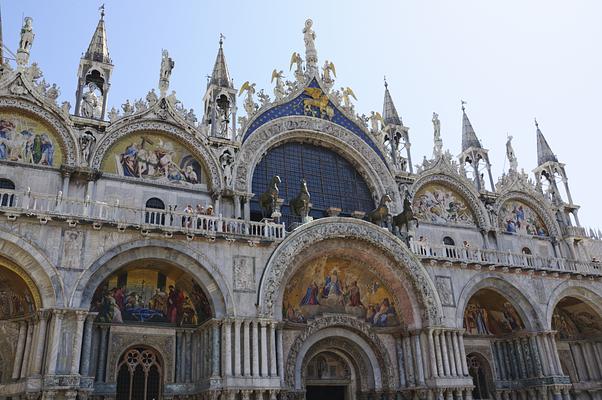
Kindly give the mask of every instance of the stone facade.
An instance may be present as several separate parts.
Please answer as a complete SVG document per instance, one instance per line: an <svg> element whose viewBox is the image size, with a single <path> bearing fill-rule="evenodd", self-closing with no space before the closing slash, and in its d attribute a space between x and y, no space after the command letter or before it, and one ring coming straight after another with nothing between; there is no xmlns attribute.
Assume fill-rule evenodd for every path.
<svg viewBox="0 0 602 400"><path fill-rule="evenodd" d="M90 47L82 59L74 115L65 104L60 107L36 65L28 63L30 46L23 47L17 68L3 64L0 90L0 398L59 399L201 398L230 400L312 398L312 387L343 388L339 398L354 399L595 399L602 398L602 291L600 263L602 244L597 235L580 227L563 166L555 159L537 127L539 163L535 182L514 168L487 191L475 163L488 162L465 112L463 137L471 141L458 162L442 151L436 123L434 156L412 170L408 134L386 88L384 115L357 116L350 98L352 90L332 91L334 65L328 61L320 74L311 21L304 26L307 64L294 52L295 81L284 83L275 69L275 101L246 81L245 115L236 121L236 98L221 44L205 100L205 115L200 121L167 91L172 64L161 64L161 95L149 92L145 101L124 104L122 112L105 110L112 64L106 42L103 12ZM314 195L312 212L288 225L293 199L280 198L276 181L261 194L254 189L257 164L275 148L286 143L303 143L333 151L349 164L355 178L370 188L374 209L349 209L337 193L327 205ZM565 187L559 188L551 175L557 172ZM286 180L286 168L274 172ZM463 168L469 162L478 176Z"/></svg>

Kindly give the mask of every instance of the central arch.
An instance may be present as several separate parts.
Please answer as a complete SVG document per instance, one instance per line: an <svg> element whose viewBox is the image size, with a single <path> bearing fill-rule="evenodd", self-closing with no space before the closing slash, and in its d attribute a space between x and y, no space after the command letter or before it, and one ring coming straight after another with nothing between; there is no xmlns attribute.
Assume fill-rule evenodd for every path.
<svg viewBox="0 0 602 400"><path fill-rule="evenodd" d="M330 217L307 223L288 236L275 251L268 262L260 282L257 304L263 314L280 319L278 310L282 310L286 285L296 271L321 254L345 252L354 256L366 258L368 253L374 259L373 272L383 277L391 286L390 291L395 293L395 302L402 306L400 312L404 325L409 329L418 329L424 326L436 325L440 323L442 314L440 299L432 281L422 264L410 251L402 241L387 231L367 222L355 219Z"/></svg>

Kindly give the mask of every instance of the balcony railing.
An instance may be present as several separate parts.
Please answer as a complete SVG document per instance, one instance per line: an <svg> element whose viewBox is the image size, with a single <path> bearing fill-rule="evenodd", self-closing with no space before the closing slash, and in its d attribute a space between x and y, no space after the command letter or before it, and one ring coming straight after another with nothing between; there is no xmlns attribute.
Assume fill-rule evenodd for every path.
<svg viewBox="0 0 602 400"><path fill-rule="evenodd" d="M545 270L550 272L567 273L571 273L585 275L602 275L601 267L602 263L596 262L590 262L551 257L542 257L534 255L510 252L497 250L443 245L426 245L419 242L411 242L411 249L414 253L421 257L468 264L475 264L537 270Z"/></svg>
<svg viewBox="0 0 602 400"><path fill-rule="evenodd" d="M121 230L129 227L140 229L144 232L154 230L159 230L168 233L183 233L188 235L223 236L240 236L249 237L261 240L282 240L285 236L285 226L271 221L256 222L195 213L179 212L157 209L128 207L120 205L118 200L112 203L97 201L83 200L62 197L60 194L55 196L30 192L20 193L14 190L0 190L0 210L10 216L19 214L34 215L41 219L48 218L54 218L72 221L87 221L98 224L107 223L117 225Z"/></svg>

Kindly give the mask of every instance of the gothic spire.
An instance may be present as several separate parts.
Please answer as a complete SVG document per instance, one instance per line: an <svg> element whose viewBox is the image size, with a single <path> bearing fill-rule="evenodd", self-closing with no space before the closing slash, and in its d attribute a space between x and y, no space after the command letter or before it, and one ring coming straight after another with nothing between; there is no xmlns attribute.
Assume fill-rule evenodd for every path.
<svg viewBox="0 0 602 400"><path fill-rule="evenodd" d="M383 110L383 114L382 114L385 125L396 125L403 126L401 119L398 114L394 104L390 93L388 89L388 85L385 78L385 89Z"/></svg>
<svg viewBox="0 0 602 400"><path fill-rule="evenodd" d="M230 79L225 57L223 50L223 43L224 35L220 34L219 47L218 53L216 59L213 70L210 80L207 84L213 84L217 86L222 87L232 88L232 83Z"/></svg>
<svg viewBox="0 0 602 400"><path fill-rule="evenodd" d="M558 162L556 155L552 151L550 147L540 129L537 120L535 120L536 129L537 137L537 149L538 165L540 166L545 163L550 161L554 162Z"/></svg>
<svg viewBox="0 0 602 400"><path fill-rule="evenodd" d="M108 64L111 64L107 42L107 38L104 20L105 11L104 4L100 8L100 18L98 24L90 42L89 46L83 58L93 61L96 61Z"/></svg>
<svg viewBox="0 0 602 400"><path fill-rule="evenodd" d="M464 106L465 102L463 100L462 103L463 120L462 127L462 151L464 151L471 147L482 148L482 146L477 136L465 111L465 107Z"/></svg>

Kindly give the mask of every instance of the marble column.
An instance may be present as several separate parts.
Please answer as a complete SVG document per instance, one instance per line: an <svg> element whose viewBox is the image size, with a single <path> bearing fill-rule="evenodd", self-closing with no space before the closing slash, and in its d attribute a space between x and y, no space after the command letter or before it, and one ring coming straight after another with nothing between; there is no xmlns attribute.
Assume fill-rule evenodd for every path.
<svg viewBox="0 0 602 400"><path fill-rule="evenodd" d="M499 341L493 341L492 344L493 353L494 361L496 367L497 377L500 380L506 380L506 376L505 369L503 361L503 357L501 347Z"/></svg>
<svg viewBox="0 0 602 400"><path fill-rule="evenodd" d="M276 335L276 342L278 370L278 375L281 381L281 385L285 384L284 383L284 362L283 341L282 328L277 326Z"/></svg>
<svg viewBox="0 0 602 400"><path fill-rule="evenodd" d="M260 374L259 367L259 321L253 321L252 324L252 338L251 336L252 341L251 345L252 349L252 373L254 377L259 377Z"/></svg>
<svg viewBox="0 0 602 400"><path fill-rule="evenodd" d="M459 339L459 333L458 331L454 331L453 333L452 331L452 342L454 355L456 362L456 370L457 376L462 376L463 374L462 363L465 363L465 360L462 359L460 350Z"/></svg>
<svg viewBox="0 0 602 400"><path fill-rule="evenodd" d="M469 376L469 374L466 356L464 341L464 330L460 330L462 331L459 331L459 345L461 361L462 369L464 377L465 376ZM471 398L472 396L472 391L471 393Z"/></svg>
<svg viewBox="0 0 602 400"><path fill-rule="evenodd" d="M260 337L261 343L260 341L261 351L261 376L264 377L268 376L268 358L267 337L267 322L263 321L260 321Z"/></svg>
<svg viewBox="0 0 602 400"><path fill-rule="evenodd" d="M448 351L446 338L445 335L446 331L441 331L439 336L442 350L440 351L442 352L443 364L444 372L445 376L450 376L450 368Z"/></svg>
<svg viewBox="0 0 602 400"><path fill-rule="evenodd" d="M452 336L453 332L447 331L445 333L445 339L447 343L448 353L450 368L450 375L452 376L456 376L457 374L456 366L455 353L453 346L453 341Z"/></svg>
<svg viewBox="0 0 602 400"><path fill-rule="evenodd" d="M517 338L512 341L513 348L514 347L518 365L519 377L525 380L528 376L527 368L524 355L522 349L521 342L521 338Z"/></svg>
<svg viewBox="0 0 602 400"><path fill-rule="evenodd" d="M17 344L13 366L12 379L18 379L20 376L21 365L23 360L25 343L27 334L28 325L27 321L19 321L19 330Z"/></svg>
<svg viewBox="0 0 602 400"><path fill-rule="evenodd" d="M44 353L46 341L46 335L48 318L49 314L46 310L43 310L38 313L39 317L39 324L37 337L36 350L33 363L32 370L33 375L42 375L42 364Z"/></svg>
<svg viewBox="0 0 602 400"><path fill-rule="evenodd" d="M86 319L84 329L84 335L82 349L82 356L80 368L80 374L83 376L91 376L90 364L92 349L92 341L94 320L95 320L97 313L89 313Z"/></svg>
<svg viewBox="0 0 602 400"><path fill-rule="evenodd" d="M34 331L37 331L37 325L38 325L36 321L32 319L28 325L28 329L27 334L25 345L24 356L21 368L21 375L20 373L21 378L25 378L27 376L28 368L30 364L29 361L30 361L32 352L31 353L32 344L34 337Z"/></svg>
<svg viewBox="0 0 602 400"><path fill-rule="evenodd" d="M102 325L100 326L99 345L99 351L97 368L96 377L96 381L100 382L104 382L105 378L106 365L107 349L107 340L108 326Z"/></svg>
<svg viewBox="0 0 602 400"><path fill-rule="evenodd" d="M212 333L211 337L212 341L211 362L211 374L213 378L219 377L220 373L220 326L218 322L214 322L211 328L212 329Z"/></svg>
<svg viewBox="0 0 602 400"><path fill-rule="evenodd" d="M234 335L233 333L234 341L234 376L241 376L241 321L237 319L234 323Z"/></svg>
<svg viewBox="0 0 602 400"><path fill-rule="evenodd" d="M232 376L232 351L231 334L232 322L229 320L225 320L222 325L222 353L223 357L222 362L222 372L224 376Z"/></svg>
<svg viewBox="0 0 602 400"><path fill-rule="evenodd" d="M550 334L550 338L551 348L558 375L563 375L562 367L560 362L558 350L557 346L556 341L557 332L551 332Z"/></svg>
<svg viewBox="0 0 602 400"><path fill-rule="evenodd" d="M192 331L188 330L185 333L185 364L186 364L184 376L186 382L189 383L192 381L192 372L194 368L193 365L193 348L192 344L193 338Z"/></svg>
<svg viewBox="0 0 602 400"><path fill-rule="evenodd" d="M277 370L276 349L276 345L275 341L276 335L275 322L270 322L268 326L268 333L269 333L268 337L269 341L269 362L270 376L277 376Z"/></svg>
<svg viewBox="0 0 602 400"><path fill-rule="evenodd" d="M549 365L550 374L552 375L556 375L557 374L556 369L556 365L555 365L553 357L552 357L548 332L546 332L542 334L541 339L544 345L546 356L547 354L547 361Z"/></svg>
<svg viewBox="0 0 602 400"><path fill-rule="evenodd" d="M429 356L430 364L431 378L438 378L437 365L435 350L435 346L433 338L433 330L429 328L427 335L428 344L429 350Z"/></svg>
<svg viewBox="0 0 602 400"><path fill-rule="evenodd" d="M246 320L243 323L243 336L242 334L243 342L243 370L244 376L251 376L251 349L250 326L250 321Z"/></svg>
<svg viewBox="0 0 602 400"><path fill-rule="evenodd" d="M404 363L405 362L404 358L402 339L399 335L396 339L396 347L398 366L399 371L400 387L403 388L406 386L405 366Z"/></svg>
<svg viewBox="0 0 602 400"><path fill-rule="evenodd" d="M403 336L402 341L403 348L403 352L405 356L405 363L406 381L409 387L412 387L416 385L415 376L415 367L413 361L412 352L411 336Z"/></svg>
<svg viewBox="0 0 602 400"><path fill-rule="evenodd" d="M529 343L531 350L532 358L535 371L534 371L537 377L543 377L542 368L541 366L542 360L539 353L536 339L534 335L529 335Z"/></svg>
<svg viewBox="0 0 602 400"><path fill-rule="evenodd" d="M78 374L79 372L81 351L82 345L83 334L84 322L87 316L87 311L79 310L76 313L76 329L74 337L73 350L72 354L71 367L71 374Z"/></svg>
<svg viewBox="0 0 602 400"><path fill-rule="evenodd" d="M411 338L413 346L413 352L414 364L416 372L416 384L419 386L424 386L425 382L424 371L422 360L421 348L420 341L420 336L419 332L415 331L411 333Z"/></svg>
<svg viewBox="0 0 602 400"><path fill-rule="evenodd" d="M440 337L440 331L436 329L433 333L434 344L435 350L436 362L437 366L438 374L440 377L445 375L443 367L441 350Z"/></svg>
<svg viewBox="0 0 602 400"><path fill-rule="evenodd" d="M60 343L61 335L62 322L65 312L64 310L53 310L53 318L52 335L49 342L48 361L48 374L53 375L56 373L57 361Z"/></svg>
<svg viewBox="0 0 602 400"><path fill-rule="evenodd" d="M234 215L235 219L239 219L241 216L241 210L240 195L235 195L233 196L234 208Z"/></svg>

